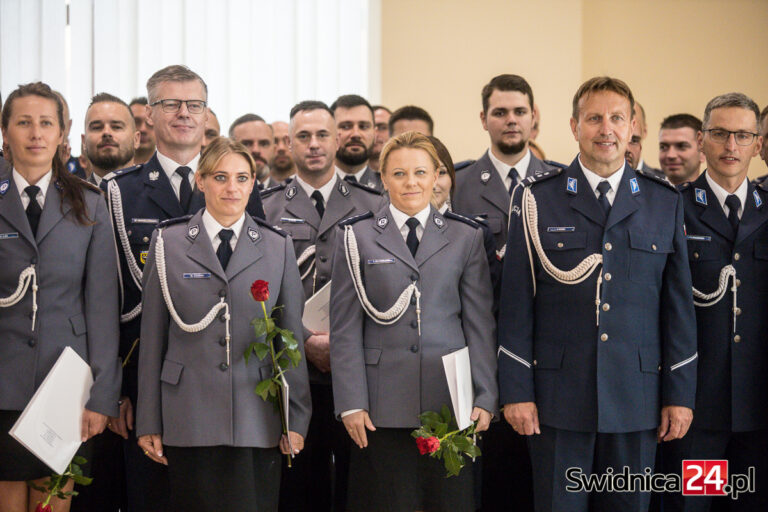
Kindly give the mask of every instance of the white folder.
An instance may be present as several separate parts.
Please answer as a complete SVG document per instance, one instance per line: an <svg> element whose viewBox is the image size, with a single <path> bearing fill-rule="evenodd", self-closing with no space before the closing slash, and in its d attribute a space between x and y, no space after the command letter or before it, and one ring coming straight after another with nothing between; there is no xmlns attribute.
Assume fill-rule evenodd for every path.
<svg viewBox="0 0 768 512"><path fill-rule="evenodd" d="M330 320L329 316L330 308L330 299L331 283L330 281L305 302L305 307L302 322L305 327L316 332L329 332L330 328Z"/></svg>
<svg viewBox="0 0 768 512"><path fill-rule="evenodd" d="M37 390L9 433L14 438L58 474L64 473L81 444L81 421L84 408L89 398L93 379L90 367L72 348L66 347Z"/></svg>
<svg viewBox="0 0 768 512"><path fill-rule="evenodd" d="M474 399L474 395L468 346L443 356L442 359L452 403L453 410L457 421L458 428L462 430L468 427L472 424L471 416L473 408Z"/></svg>

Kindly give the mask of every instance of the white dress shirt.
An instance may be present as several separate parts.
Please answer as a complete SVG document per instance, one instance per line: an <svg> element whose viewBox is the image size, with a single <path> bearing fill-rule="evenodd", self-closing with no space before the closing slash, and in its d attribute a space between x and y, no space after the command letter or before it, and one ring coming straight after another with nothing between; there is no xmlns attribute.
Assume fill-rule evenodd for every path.
<svg viewBox="0 0 768 512"><path fill-rule="evenodd" d="M234 233L230 241L230 246L233 252L240 234L243 228L245 217L245 213L234 223L228 228L223 226L205 209L202 215L202 221L206 231L211 241L215 253L221 243L221 239L219 237L219 232L223 229L231 229Z"/></svg>
<svg viewBox="0 0 768 512"><path fill-rule="evenodd" d="M531 154L530 150L526 151L525 156L513 166L507 164L497 158L493 153L492 149L488 150L489 157L500 176L508 191L513 181L508 175L510 170L514 167L518 178L518 182L522 181L526 176L531 159Z"/></svg>
<svg viewBox="0 0 768 512"><path fill-rule="evenodd" d="M30 185L22 175L14 168L12 172L12 176L17 189L19 191L22 204L25 211L28 206L30 199L25 191L25 188ZM40 191L37 196L37 200L41 210L44 208L46 194L52 178L52 170L49 170L46 174L41 177L36 184L40 189Z"/></svg>
<svg viewBox="0 0 768 512"><path fill-rule="evenodd" d="M730 193L718 184L710 177L709 173L705 171L705 176L708 183L724 212L727 218L730 212L729 208L724 202ZM741 205L737 213L740 220L742 217L748 194L748 179L745 177L741 184L733 194L737 196Z"/></svg>
<svg viewBox="0 0 768 512"><path fill-rule="evenodd" d="M579 163L584 174L597 199L601 193L597 189L597 187L601 181L608 181L611 188L606 194L606 198L612 206L623 175L624 164L607 178L602 177L596 173L588 169L581 161L579 156Z"/></svg>
<svg viewBox="0 0 768 512"><path fill-rule="evenodd" d="M405 241L411 229L405 224L411 216L401 211L390 203L389 207L393 220L401 233ZM426 205L428 206L413 216L419 221L419 225L416 228L416 235L418 240L421 241L430 211L430 205Z"/></svg>
<svg viewBox="0 0 768 512"><path fill-rule="evenodd" d="M335 166L335 171L339 178L343 179L347 176L354 176L359 184L360 183L363 175L368 167L364 166L361 170L353 174L349 174L337 166Z"/></svg>
<svg viewBox="0 0 768 512"><path fill-rule="evenodd" d="M158 160L164 172L165 172L169 179L174 192L177 198L180 198L180 189L182 178L176 171L179 167L184 166L189 167L191 171L188 176L189 181L193 191L195 187L195 180L194 176L197 170L200 157L199 153L189 162L185 164L181 164L176 162L170 158L157 151Z"/></svg>
<svg viewBox="0 0 768 512"><path fill-rule="evenodd" d="M301 187L310 198L314 205L314 199L311 198L313 192L317 190L321 193L324 202L324 206L327 206L328 201L338 179L335 173L334 173L329 181L324 185L317 189L300 178L298 174L294 177L296 182Z"/></svg>

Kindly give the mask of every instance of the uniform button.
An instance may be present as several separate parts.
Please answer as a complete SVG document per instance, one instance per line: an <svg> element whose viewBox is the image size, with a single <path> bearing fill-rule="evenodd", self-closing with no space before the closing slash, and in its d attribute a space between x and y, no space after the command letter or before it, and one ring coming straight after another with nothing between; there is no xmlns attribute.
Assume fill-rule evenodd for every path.
<svg viewBox="0 0 768 512"><path fill-rule="evenodd" d="M33 339L29 339L27 343L29 347L34 347L36 345L36 341Z"/></svg>
<svg viewBox="0 0 768 512"><path fill-rule="evenodd" d="M657 367L657 371L661 371L662 367L660 365Z"/></svg>
<svg viewBox="0 0 768 512"><path fill-rule="evenodd" d="M657 250L657 246L655 244L651 244L653 245L651 246L653 251L656 251Z"/></svg>
<svg viewBox="0 0 768 512"><path fill-rule="evenodd" d="M415 329L418 327L418 322L416 320L412 320L414 321L411 321L410 326Z"/></svg>
<svg viewBox="0 0 768 512"><path fill-rule="evenodd" d="M700 256L698 252L694 252L693 255L694 259L699 259Z"/></svg>
<svg viewBox="0 0 768 512"><path fill-rule="evenodd" d="M733 341L736 343L738 343L742 340L740 335L738 334L736 334L735 336L734 334Z"/></svg>
<svg viewBox="0 0 768 512"><path fill-rule="evenodd" d="M227 363L223 363L223 362L219 365L219 369L222 371L226 371L228 368L228 367Z"/></svg>
<svg viewBox="0 0 768 512"><path fill-rule="evenodd" d="M600 338L602 342L603 340L604 342L608 340L608 335L607 333L603 333Z"/></svg>
<svg viewBox="0 0 768 512"><path fill-rule="evenodd" d="M735 282L735 283L738 288L741 284L741 283L740 279L736 279Z"/></svg>
<svg viewBox="0 0 768 512"><path fill-rule="evenodd" d="M736 316L739 316L742 312L741 308L737 307L733 309Z"/></svg>
<svg viewBox="0 0 768 512"><path fill-rule="evenodd" d="M226 346L226 339L225 337L221 337L219 341L219 345L223 347Z"/></svg>
<svg viewBox="0 0 768 512"><path fill-rule="evenodd" d="M219 316L219 320L222 322L225 322L226 320L226 315L225 313L221 313Z"/></svg>
<svg viewBox="0 0 768 512"><path fill-rule="evenodd" d="M558 242L557 245L558 248L562 248L564 247L564 243L562 242Z"/></svg>
<svg viewBox="0 0 768 512"><path fill-rule="evenodd" d="M604 278L606 281L610 281L612 279L612 275L610 273L606 273L604 277Z"/></svg>
<svg viewBox="0 0 768 512"><path fill-rule="evenodd" d="M735 253L733 257L735 261L739 261L740 259L740 255L739 253Z"/></svg>
<svg viewBox="0 0 768 512"><path fill-rule="evenodd" d="M328 258L325 256L320 256L320 261L324 263L325 262L326 262Z"/></svg>
<svg viewBox="0 0 768 512"><path fill-rule="evenodd" d="M132 234L132 230L128 230L127 233L129 236Z"/></svg>
<svg viewBox="0 0 768 512"><path fill-rule="evenodd" d="M606 303L605 302L602 306L602 310L607 312L608 311L610 310L610 304Z"/></svg>
<svg viewBox="0 0 768 512"><path fill-rule="evenodd" d="M325 242L329 239L328 238L326 234L324 234L320 236L320 241Z"/></svg>
<svg viewBox="0 0 768 512"><path fill-rule="evenodd" d="M410 349L412 353L417 353L419 349L418 345L415 345L415 344L411 346Z"/></svg>
<svg viewBox="0 0 768 512"><path fill-rule="evenodd" d="M414 273L413 275L412 273L410 277L411 281L417 281L419 276L418 275Z"/></svg>
<svg viewBox="0 0 768 512"><path fill-rule="evenodd" d="M604 245L605 250L607 251L611 251L612 249L612 244L610 242L606 242Z"/></svg>
<svg viewBox="0 0 768 512"><path fill-rule="evenodd" d="M228 291L224 288L219 291L219 297L223 297L222 298L226 297L227 292Z"/></svg>
<svg viewBox="0 0 768 512"><path fill-rule="evenodd" d="M31 264L35 264L37 263L37 259L38 258L35 257L31 258L30 262Z"/></svg>
<svg viewBox="0 0 768 512"><path fill-rule="evenodd" d="M413 305L416 305L417 301L416 296L412 294L410 302L412 306Z"/></svg>
<svg viewBox="0 0 768 512"><path fill-rule="evenodd" d="M148 243L150 241L149 238L150 237L145 236L142 240L144 243Z"/></svg>
<svg viewBox="0 0 768 512"><path fill-rule="evenodd" d="M537 360L533 360L533 365L536 366L537 364Z"/></svg>

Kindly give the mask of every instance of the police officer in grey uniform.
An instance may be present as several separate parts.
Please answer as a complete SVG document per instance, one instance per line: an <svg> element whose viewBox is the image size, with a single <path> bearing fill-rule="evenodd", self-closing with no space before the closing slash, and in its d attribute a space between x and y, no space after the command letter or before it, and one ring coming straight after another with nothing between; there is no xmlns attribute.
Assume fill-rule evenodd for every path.
<svg viewBox="0 0 768 512"><path fill-rule="evenodd" d="M290 118L291 152L298 173L291 183L267 190L262 195L268 222L290 233L293 242L306 296L310 297L330 281L333 252L338 222L350 216L378 209L385 201L379 193L367 187L339 179L334 170L334 158L339 145L336 126L331 112L323 102L305 101L293 107ZM336 510L344 510L348 454L348 440L345 433L333 416L328 337L328 333L306 333L305 345L309 367L314 412L307 439L307 449L296 461L292 470L284 472L281 507L290 510L330 510L334 498Z"/></svg>
<svg viewBox="0 0 768 512"><path fill-rule="evenodd" d="M337 172L342 179L358 183L383 193L383 187L380 174L367 165L373 148L375 137L373 109L367 100L359 95L341 95L330 107L335 119L339 136L339 148L336 155L336 162Z"/></svg>
<svg viewBox="0 0 768 512"><path fill-rule="evenodd" d="M137 434L145 456L168 466L172 510L218 511L223 510L276 510L280 475L278 444L284 453L301 451L311 412L307 372L301 339L304 296L290 238L282 231L246 214L246 206L255 181L255 164L244 145L219 136L209 144L201 161L195 184L205 195L206 208L192 216L163 222L154 233L144 277L142 328L139 361L139 391ZM281 436L281 417L276 408L253 393L259 381L273 376L273 364L269 357L260 362L253 355L247 363L244 355L251 342L264 341L264 336L256 338L251 320L263 316L261 304L251 295L251 285L257 280L268 281L269 291L265 310L282 307L274 320L278 326L298 334L299 365L285 369L285 378L289 386L289 436Z"/></svg>
<svg viewBox="0 0 768 512"><path fill-rule="evenodd" d="M335 410L355 443L350 470L350 510L425 510L475 511L471 464L454 479L445 479L442 464L436 459L421 460L410 432L420 426L419 415L452 404L441 356L467 346L469 350L474 398L472 420L478 420L477 431L485 431L497 406L497 393L492 295L482 227L473 221L449 212L441 214L430 204L440 159L427 137L411 130L388 141L381 154L382 175L392 203L376 212L354 217L341 224L334 261L331 306L331 349Z"/></svg>
<svg viewBox="0 0 768 512"><path fill-rule="evenodd" d="M117 273L114 239L105 202L98 189L70 174L56 153L62 140L64 120L61 99L45 84L39 82L21 86L9 96L2 113L2 137L10 148L13 168L0 171L0 321L3 333L0 348L0 510L30 509L46 496L34 490L28 491L26 481L33 480L40 486L51 471L7 433L65 348L70 346L90 367L94 379L82 418L82 441L104 431L109 416L117 415L120 386ZM69 510L69 503L56 503L63 510Z"/></svg>

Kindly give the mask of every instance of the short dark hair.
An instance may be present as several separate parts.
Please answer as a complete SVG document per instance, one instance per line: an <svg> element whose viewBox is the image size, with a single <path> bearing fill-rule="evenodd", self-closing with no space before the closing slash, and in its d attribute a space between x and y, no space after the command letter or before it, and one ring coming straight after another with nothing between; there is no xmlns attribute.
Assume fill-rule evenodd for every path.
<svg viewBox="0 0 768 512"><path fill-rule="evenodd" d="M693 115L685 113L681 113L668 116L661 123L661 129L668 129L691 128L696 133L702 130L702 121Z"/></svg>
<svg viewBox="0 0 768 512"><path fill-rule="evenodd" d="M250 122L266 122L261 116L251 113L247 113L237 118L230 126L228 132L230 138L232 138L235 127ZM271 130L273 128L269 125Z"/></svg>
<svg viewBox="0 0 768 512"><path fill-rule="evenodd" d="M709 101L705 108L702 125L708 127L711 113L711 111L720 108L728 108L732 107L745 109L754 113L756 120L756 128L759 132L760 114L760 110L756 103L750 98L742 93L733 92L719 95Z"/></svg>
<svg viewBox="0 0 768 512"><path fill-rule="evenodd" d="M375 113L376 110L384 110L390 114L391 116L392 112L390 109L383 105L374 105L373 104L372 109Z"/></svg>
<svg viewBox="0 0 768 512"><path fill-rule="evenodd" d="M298 113L304 111L323 110L327 111L333 118L333 113L325 103L321 101L315 100L305 100L297 104L291 109L289 118L292 120L294 116Z"/></svg>
<svg viewBox="0 0 768 512"><path fill-rule="evenodd" d="M495 77L487 84L483 87L481 95L482 99L483 112L487 113L489 103L489 99L494 90L507 91L515 91L528 95L529 103L532 111L534 107L534 101L532 89L529 83L522 76L511 74L503 74Z"/></svg>
<svg viewBox="0 0 768 512"><path fill-rule="evenodd" d="M132 99L128 105L130 107L134 105L148 105L148 99L144 96L140 96Z"/></svg>
<svg viewBox="0 0 768 512"><path fill-rule="evenodd" d="M367 100L361 96L353 94L339 96L331 105L330 108L335 117L335 112L339 107L348 109L360 106L366 106L370 110L372 119L374 114L373 108Z"/></svg>
<svg viewBox="0 0 768 512"><path fill-rule="evenodd" d="M625 82L619 79L606 76L594 77L584 82L579 88L573 98L572 111L572 117L578 120L579 112L579 102L581 98L595 92L604 91L610 91L620 95L628 99L630 104L630 118L634 117L634 109L635 101L630 88Z"/></svg>
<svg viewBox="0 0 768 512"><path fill-rule="evenodd" d="M121 105L125 107L128 112L129 119L131 124L135 130L135 120L129 106L123 100L118 97L106 92L102 92L95 95L92 99L86 111L86 119L87 117L87 113L94 104L99 103L116 103Z"/></svg>
<svg viewBox="0 0 768 512"><path fill-rule="evenodd" d="M393 133L394 124L398 121L403 120L421 120L427 123L430 134L433 134L434 123L431 117L427 111L420 107L412 105L407 105L396 110L391 116L389 120L389 130L390 134Z"/></svg>

